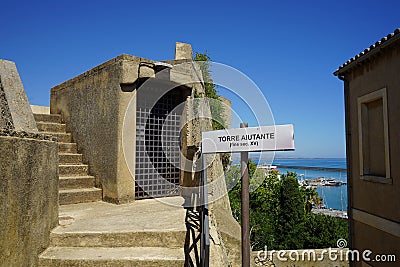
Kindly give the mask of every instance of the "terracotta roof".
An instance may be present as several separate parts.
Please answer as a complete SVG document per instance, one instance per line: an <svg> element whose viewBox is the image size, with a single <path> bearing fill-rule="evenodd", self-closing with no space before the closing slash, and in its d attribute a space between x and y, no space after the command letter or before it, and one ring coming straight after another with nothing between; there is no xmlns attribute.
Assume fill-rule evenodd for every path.
<svg viewBox="0 0 400 267"><path fill-rule="evenodd" d="M394 32L389 34L385 37L378 41L374 44L367 48L363 51L358 54L354 57L350 59L338 68L334 73L335 76L338 76L342 74L346 71L357 65L359 63L375 54L385 47L400 39L400 28L399 28L394 31Z"/></svg>

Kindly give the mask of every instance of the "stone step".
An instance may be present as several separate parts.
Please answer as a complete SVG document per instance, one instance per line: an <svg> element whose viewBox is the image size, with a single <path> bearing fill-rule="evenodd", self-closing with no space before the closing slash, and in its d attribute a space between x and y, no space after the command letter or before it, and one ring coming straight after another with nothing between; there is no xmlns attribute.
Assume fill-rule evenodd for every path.
<svg viewBox="0 0 400 267"><path fill-rule="evenodd" d="M55 114L33 114L36 121L39 122L59 123L61 123L61 115Z"/></svg>
<svg viewBox="0 0 400 267"><path fill-rule="evenodd" d="M81 203L93 202L102 200L102 190L98 188L93 187L91 188L69 189L65 189L59 190L59 204L62 205Z"/></svg>
<svg viewBox="0 0 400 267"><path fill-rule="evenodd" d="M58 142L59 149L59 153L77 153L77 144L75 143L66 143Z"/></svg>
<svg viewBox="0 0 400 267"><path fill-rule="evenodd" d="M59 173L60 177L63 176L87 176L88 174L88 165L82 164L78 164L76 165L59 165Z"/></svg>
<svg viewBox="0 0 400 267"><path fill-rule="evenodd" d="M38 130L42 132L59 133L66 133L66 125L64 124L56 123L40 122L36 122Z"/></svg>
<svg viewBox="0 0 400 267"><path fill-rule="evenodd" d="M88 232L64 232L55 230L51 234L51 246L81 247L158 247L180 248L184 246L186 233L185 231L163 231L157 230L135 231L122 231L118 232L112 231L103 231L95 232L95 230ZM61 197L60 202L61 204Z"/></svg>
<svg viewBox="0 0 400 267"><path fill-rule="evenodd" d="M121 247L117 248L79 247L48 247L39 257L39 262L38 266L43 267L79 266L104 267L102 266L135 267L151 267L155 266L166 267L184 266L185 257L184 256L184 250L181 248L149 247Z"/></svg>
<svg viewBox="0 0 400 267"><path fill-rule="evenodd" d="M82 154L68 153L59 153L59 164L63 165L76 164L82 164Z"/></svg>
<svg viewBox="0 0 400 267"><path fill-rule="evenodd" d="M57 139L58 142L67 143L71 143L72 141L72 135L69 133L55 133L45 132L41 132L41 133L54 136L57 137L58 141Z"/></svg>
<svg viewBox="0 0 400 267"><path fill-rule="evenodd" d="M95 178L92 176L72 176L70 177L60 177L59 180L59 188L60 190L65 189L73 189L86 188L90 188L94 187L95 183Z"/></svg>

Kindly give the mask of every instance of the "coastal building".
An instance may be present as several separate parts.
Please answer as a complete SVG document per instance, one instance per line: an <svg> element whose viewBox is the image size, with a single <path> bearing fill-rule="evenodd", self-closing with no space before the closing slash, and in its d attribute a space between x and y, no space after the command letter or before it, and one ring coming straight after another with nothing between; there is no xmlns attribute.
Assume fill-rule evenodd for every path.
<svg viewBox="0 0 400 267"><path fill-rule="evenodd" d="M352 262L353 266L399 266L400 256L400 151L400 74L400 29L397 29L345 63L333 73L344 82L347 163L348 177L348 210L350 227L350 249L357 249L360 254L360 260ZM368 250L373 251L363 260L362 252ZM397 258L397 263L393 261Z"/></svg>

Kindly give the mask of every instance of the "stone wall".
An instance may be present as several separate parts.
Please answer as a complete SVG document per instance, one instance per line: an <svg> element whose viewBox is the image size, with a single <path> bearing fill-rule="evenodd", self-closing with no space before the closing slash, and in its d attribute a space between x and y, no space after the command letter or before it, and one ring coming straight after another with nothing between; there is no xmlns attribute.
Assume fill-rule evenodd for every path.
<svg viewBox="0 0 400 267"><path fill-rule="evenodd" d="M10 111L7 103L7 99L3 88L0 79L0 128L10 130L14 129L14 127Z"/></svg>
<svg viewBox="0 0 400 267"><path fill-rule="evenodd" d="M7 136L0 136L0 206L0 266L35 266L38 254L42 252L49 244L50 230L58 225L58 147L56 142L45 140Z"/></svg>
<svg viewBox="0 0 400 267"><path fill-rule="evenodd" d="M36 266L39 254L50 244L50 230L58 225L58 146L53 136L39 134L24 90L14 62L0 60L0 164L0 266Z"/></svg>
<svg viewBox="0 0 400 267"><path fill-rule="evenodd" d="M220 101L222 102L223 110L222 118L223 118L225 124L225 128L229 129L230 128L232 127L232 105L230 100L226 98L222 97L220 97Z"/></svg>
<svg viewBox="0 0 400 267"><path fill-rule="evenodd" d="M210 228L210 266L241 266L241 229L239 224L232 216L222 163L219 154L206 155L208 192ZM212 130L211 114L208 102L202 98L192 98L187 101L185 116L184 118L187 123L183 133L183 144L182 152L189 161L182 164L186 171L182 171L182 184L189 187L199 186L201 177L199 170L199 148L201 145L201 137L202 131ZM200 95L204 94L204 90L200 87L196 87L197 91ZM190 170L196 171L198 172L190 172Z"/></svg>
<svg viewBox="0 0 400 267"><path fill-rule="evenodd" d="M95 176L97 186L102 187L104 200L116 203L126 203L134 200L134 178L130 173L125 160L122 141L122 132L126 109L131 99L135 100L136 91L134 83L138 76L138 64L144 60L137 57L122 55L51 89L51 98L50 109L52 114L61 114L63 120L67 126L67 131L72 133L73 139L78 145L79 152L83 154L84 162L89 164L91 174ZM135 162L135 136L136 126L134 116L130 121L130 131L123 137L131 141L131 148L129 160ZM142 73L147 72L147 68L143 68Z"/></svg>

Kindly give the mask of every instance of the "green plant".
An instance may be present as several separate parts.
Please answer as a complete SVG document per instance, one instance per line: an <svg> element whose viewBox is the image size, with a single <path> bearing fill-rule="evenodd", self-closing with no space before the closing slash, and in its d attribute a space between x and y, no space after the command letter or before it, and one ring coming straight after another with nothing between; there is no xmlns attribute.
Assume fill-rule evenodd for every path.
<svg viewBox="0 0 400 267"><path fill-rule="evenodd" d="M211 112L212 120L212 124L213 130L221 130L226 128L226 123L223 116L224 112L224 107L221 102L220 97L211 77L210 64L210 56L206 53L200 53L196 52L193 60L197 62L201 70L204 82L205 96L211 100L209 103ZM225 171L231 162L231 155L228 153L219 154ZM198 92L194 92L194 97L202 97Z"/></svg>
<svg viewBox="0 0 400 267"><path fill-rule="evenodd" d="M250 160L248 169L250 173L250 188L256 189L250 192L250 221L251 233L250 237L253 250L263 250L265 245L270 249L291 249L324 248L336 246L336 241L341 238L348 239L347 220L332 217L324 215L317 215L310 212L306 212L306 203L312 199L320 199L317 193L314 189L305 189L299 186L296 173L288 173L281 176L281 181L278 177L280 171L274 170L269 171L266 176L264 171L258 169L254 170L252 162ZM231 186L236 184L229 193L230 202L233 216L240 222L241 216L241 199L240 166L232 166L226 174L227 184Z"/></svg>

